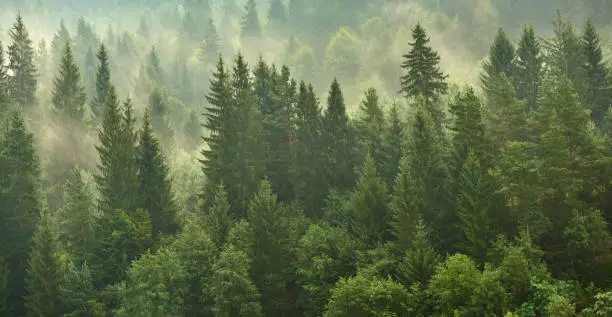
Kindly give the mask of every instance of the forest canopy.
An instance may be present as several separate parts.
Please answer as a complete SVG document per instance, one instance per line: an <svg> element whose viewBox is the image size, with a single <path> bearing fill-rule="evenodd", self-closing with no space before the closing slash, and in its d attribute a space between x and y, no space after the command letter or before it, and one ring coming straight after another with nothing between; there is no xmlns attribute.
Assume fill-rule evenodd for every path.
<svg viewBox="0 0 612 317"><path fill-rule="evenodd" d="M134 1L125 5L94 1L48 0L44 1L8 1L0 51L0 316L30 317L81 316L319 316L330 317L389 316L607 316L612 314L612 85L610 5L605 1L553 1L558 10L525 1L471 0L406 1L232 0Z"/></svg>

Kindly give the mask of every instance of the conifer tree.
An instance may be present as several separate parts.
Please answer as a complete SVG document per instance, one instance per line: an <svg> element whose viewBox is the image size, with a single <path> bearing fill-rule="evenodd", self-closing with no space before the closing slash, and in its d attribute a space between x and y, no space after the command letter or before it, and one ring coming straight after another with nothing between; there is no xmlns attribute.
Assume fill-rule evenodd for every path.
<svg viewBox="0 0 612 317"><path fill-rule="evenodd" d="M387 182L388 186L391 190L394 181L399 169L400 161L405 152L405 124L401 119L397 103L392 105L387 114L387 123L384 128L383 135L383 142L382 146L384 158L381 167L381 175Z"/></svg>
<svg viewBox="0 0 612 317"><path fill-rule="evenodd" d="M60 61L62 56L64 53L65 47L67 44L72 46L74 44L71 36L65 25L64 19L60 19L60 27L58 31L54 35L51 43L52 57L53 61Z"/></svg>
<svg viewBox="0 0 612 317"><path fill-rule="evenodd" d="M503 73L491 78L490 85L490 91L487 102L489 104L487 113L490 125L487 130L495 149L503 149L504 152L508 152L509 142L516 142L525 141L528 135L527 114L528 107L524 106L524 101L517 100L515 91L509 79Z"/></svg>
<svg viewBox="0 0 612 317"><path fill-rule="evenodd" d="M420 283L421 285L425 285L431 278L434 274L437 266L441 261L440 257L430 244L427 232L422 220L417 220L414 224L414 239L411 243L410 248L406 249L398 270L402 279L408 284Z"/></svg>
<svg viewBox="0 0 612 317"><path fill-rule="evenodd" d="M250 38L257 38L261 37L262 33L262 28L257 7L256 0L248 0L244 8L245 12L242 18L241 27L241 35L243 39Z"/></svg>
<svg viewBox="0 0 612 317"><path fill-rule="evenodd" d="M516 53L516 65L515 76L512 77L516 88L516 97L520 100L525 100L527 109L534 110L537 108L537 102L539 94L539 89L541 81L542 62L542 58L540 50L540 45L536 37L533 25L526 25L523 29Z"/></svg>
<svg viewBox="0 0 612 317"><path fill-rule="evenodd" d="M146 73L153 86L158 87L162 87L164 83L164 76L163 71L156 48L153 46L151 50L147 56L146 65Z"/></svg>
<svg viewBox="0 0 612 317"><path fill-rule="evenodd" d="M218 185L211 207L202 215L203 223L209 233L210 237L217 246L219 248L224 245L232 223L232 219L230 217L230 204L228 200L227 195L222 184Z"/></svg>
<svg viewBox="0 0 612 317"><path fill-rule="evenodd" d="M60 284L59 293L63 307L64 317L104 317L102 305L96 299L96 295L91 274L87 263L83 263L79 268L75 264L70 262Z"/></svg>
<svg viewBox="0 0 612 317"><path fill-rule="evenodd" d="M204 36L204 40L200 47L200 51L199 60L206 65L214 63L216 59L220 52L220 39L218 30L212 17L209 17L208 22L207 30Z"/></svg>
<svg viewBox="0 0 612 317"><path fill-rule="evenodd" d="M0 189L0 222L2 235L7 238L0 241L0 253L5 262L10 273L8 283L10 290L9 297L5 299L11 316L24 316L25 312L23 304L23 299L25 295L25 270L29 252L31 247L32 236L41 213L41 206L39 191L41 173L39 160L35 151L33 135L27 131L23 116L17 111L13 111L9 117L4 135L0 140Z"/></svg>
<svg viewBox="0 0 612 317"><path fill-rule="evenodd" d="M401 91L407 98L422 95L428 103L437 99L441 94L445 94L448 89L448 85L446 81L447 76L441 71L439 66L440 58L439 54L428 44L430 40L421 24L417 23L412 32L414 42L410 43L411 49L408 54L403 55L403 60L401 66L405 73L401 78Z"/></svg>
<svg viewBox="0 0 612 317"><path fill-rule="evenodd" d="M591 109L591 119L599 126L612 101L612 89L609 77L609 69L604 60L599 36L590 19L587 19L581 38L581 44L584 61L583 68L584 75L586 79L585 89L583 101L587 107Z"/></svg>
<svg viewBox="0 0 612 317"><path fill-rule="evenodd" d="M393 189L393 193L390 199L389 208L392 219L391 224L391 230L395 238L395 248L402 252L409 249L415 237L415 233L414 229L419 219L422 220L424 216L423 213L424 195L420 180L416 178L416 173L413 172L408 157L404 156L399 163L397 176L395 178Z"/></svg>
<svg viewBox="0 0 612 317"><path fill-rule="evenodd" d="M365 159L354 190L348 198L347 207L353 219L351 226L353 233L363 241L367 245L376 245L390 240L390 231L388 227L390 220L388 205L389 204L386 185L378 175L373 158L368 154Z"/></svg>
<svg viewBox="0 0 612 317"><path fill-rule="evenodd" d="M368 152L372 157L376 165L377 170L381 171L382 165L384 161L383 143L384 137L384 130L386 126L385 117L384 113L379 103L379 97L377 91L373 88L369 88L366 92L359 109L362 117L355 123L359 138L364 152Z"/></svg>
<svg viewBox="0 0 612 317"><path fill-rule="evenodd" d="M212 283L212 291L215 297L215 302L213 308L214 316L225 317L235 316L238 317L259 317L263 315L259 300L260 294L249 276L249 272L251 265L250 257L243 251L239 250L232 245L228 245L221 253L215 265Z"/></svg>
<svg viewBox="0 0 612 317"><path fill-rule="evenodd" d="M82 121L84 118L86 98L85 88L82 84L80 72L74 58L70 44L66 44L58 71L58 74L53 82L54 87L52 95L52 102L57 114L78 122Z"/></svg>
<svg viewBox="0 0 612 317"><path fill-rule="evenodd" d="M127 118L121 112L116 95L114 86L110 87L105 110L105 114L102 123L102 128L99 134L100 145L96 146L98 152L100 157L99 174L95 176L98 187L100 191L101 199L99 205L102 211L107 212L118 210L131 211L132 209L136 191L136 171L134 167L135 157L135 136L133 133L132 118Z"/></svg>
<svg viewBox="0 0 612 317"><path fill-rule="evenodd" d="M272 0L269 7L268 12L268 19L270 26L277 32L283 32L287 26L287 9L283 1L279 0Z"/></svg>
<svg viewBox="0 0 612 317"><path fill-rule="evenodd" d="M57 258L56 239L51 227L52 226L50 216L44 208L38 224L33 239L32 248L28 259L26 280L27 286L27 294L24 299L27 317L59 316L61 308L59 294L59 284L61 280L59 259Z"/></svg>
<svg viewBox="0 0 612 317"><path fill-rule="evenodd" d="M151 93L149 98L149 102L148 109L150 111L150 115L151 125L153 130L160 139L165 146L170 146L173 136L173 131L168 121L166 116L168 111L166 103L159 89L156 86Z"/></svg>
<svg viewBox="0 0 612 317"><path fill-rule="evenodd" d="M20 12L9 33L12 43L8 48L9 64L9 68L13 74L10 78L10 91L14 102L21 108L29 108L37 105L36 93L37 87L37 70L34 61L34 51L33 44L22 18Z"/></svg>
<svg viewBox="0 0 612 317"><path fill-rule="evenodd" d="M449 109L454 118L451 129L454 133L452 137L453 149L459 166L463 165L469 151L472 151L480 163L485 169L490 166L490 144L486 138L482 107L480 101L476 95L473 88L468 87L465 92L457 94L454 101L450 104Z"/></svg>
<svg viewBox="0 0 612 317"><path fill-rule="evenodd" d="M342 190L350 188L354 185L355 175L355 140L353 131L346 113L346 108L343 95L338 81L334 78L331 84L327 101L327 108L324 115L322 128L323 138L322 142L326 146L323 150L327 155L326 161L327 185L332 188L335 187Z"/></svg>
<svg viewBox="0 0 612 317"><path fill-rule="evenodd" d="M152 237L154 241L158 241L160 236L169 235L175 233L178 229L176 216L177 210L172 191L172 186L168 175L169 173L159 142L153 133L150 116L148 110L145 111L138 147L137 159L138 177L138 186L137 207L148 211L150 217L152 229Z"/></svg>
<svg viewBox="0 0 612 317"><path fill-rule="evenodd" d="M70 178L64 186L64 198L63 205L59 211L59 238L70 256L72 262L78 265L91 260L92 256L95 234L95 203L93 195L87 183L84 181L80 170L76 168L72 170Z"/></svg>
<svg viewBox="0 0 612 317"><path fill-rule="evenodd" d="M490 83L492 78L502 73L507 77L510 78L514 77L515 73L515 50L513 45L508 38L504 30L500 27L494 40L490 48L489 53L488 60L484 62L483 68L484 72L481 76L481 84L487 96L491 88Z"/></svg>
<svg viewBox="0 0 612 317"><path fill-rule="evenodd" d="M5 55L3 45L0 41L0 115L4 115L2 116L5 117L9 108L10 104L9 78L7 73L8 69L5 63Z"/></svg>
<svg viewBox="0 0 612 317"><path fill-rule="evenodd" d="M105 46L101 45L96 56L98 61L98 64L96 74L95 94L91 104L91 108L94 119L99 120L103 116L111 84L110 81L110 68L107 51Z"/></svg>
<svg viewBox="0 0 612 317"><path fill-rule="evenodd" d="M293 142L295 150L295 165L294 172L296 197L304 204L306 213L313 218L319 216L323 206L323 202L327 191L324 185L324 177L318 172L317 167L324 163L324 155L321 142L321 131L322 123L321 110L312 85L307 85L302 81L299 87L299 91L296 106L296 127L295 136Z"/></svg>

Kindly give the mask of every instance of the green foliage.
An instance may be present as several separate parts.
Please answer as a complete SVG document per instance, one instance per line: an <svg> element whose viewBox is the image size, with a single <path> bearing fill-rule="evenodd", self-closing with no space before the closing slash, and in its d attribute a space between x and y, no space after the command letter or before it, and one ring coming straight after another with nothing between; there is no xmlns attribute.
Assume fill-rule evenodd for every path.
<svg viewBox="0 0 612 317"><path fill-rule="evenodd" d="M248 0L244 8L245 12L242 18L241 25L241 34L242 38L257 38L262 36L262 28L257 7L256 0Z"/></svg>
<svg viewBox="0 0 612 317"><path fill-rule="evenodd" d="M151 119L148 111L146 109L141 130L139 134L140 138L136 156L136 163L138 171L138 193L136 207L148 211L151 221L153 240L158 241L160 236L173 234L178 231L177 216L177 207L173 196L171 180L169 178L169 171L165 161L159 142L153 133Z"/></svg>
<svg viewBox="0 0 612 317"><path fill-rule="evenodd" d="M488 60L484 62L483 68L484 72L481 76L481 82L483 89L487 94L490 89L491 79L503 73L508 78L514 77L515 69L515 50L513 45L508 38L504 30L500 27L497 32L496 36L490 48L489 53Z"/></svg>
<svg viewBox="0 0 612 317"><path fill-rule="evenodd" d="M13 99L17 106L23 109L30 109L38 104L36 96L37 82L37 70L34 61L34 51L33 44L28 31L23 21L22 15L18 14L16 20L9 32L12 43L9 45L8 50L9 63L8 67L14 75L10 77L10 91Z"/></svg>
<svg viewBox="0 0 612 317"><path fill-rule="evenodd" d="M95 119L101 118L104 114L106 110L107 101L111 87L110 78L110 70L109 59L106 47L101 45L96 56L98 63L96 73L96 92L90 105L92 114Z"/></svg>
<svg viewBox="0 0 612 317"><path fill-rule="evenodd" d="M300 294L299 303L306 312L306 316L320 316L330 295L331 289L338 279L350 276L354 270L356 252L359 247L347 230L343 228L334 227L324 224L313 224L308 229L306 233L300 240L297 249L297 259L296 264L299 284L303 289Z"/></svg>
<svg viewBox="0 0 612 317"><path fill-rule="evenodd" d="M592 317L600 317L609 316L612 312L612 292L606 292L604 293L600 293L595 296L595 302L592 307L587 308L582 312L585 316Z"/></svg>
<svg viewBox="0 0 612 317"><path fill-rule="evenodd" d="M85 262L79 267L75 266L73 262L70 262L66 272L61 281L59 289L59 293L63 307L64 312L63 317L104 317L102 305L96 301L96 292L93 286L93 283L89 268Z"/></svg>
<svg viewBox="0 0 612 317"><path fill-rule="evenodd" d="M402 56L403 60L401 66L405 73L401 78L401 92L407 97L413 97L423 96L428 103L438 99L441 94L445 94L449 88L446 82L447 75L443 74L439 67L440 57L438 53L433 50L429 43L430 40L421 24L417 23L412 32L414 42L410 43L411 49L409 53Z"/></svg>
<svg viewBox="0 0 612 317"><path fill-rule="evenodd" d="M23 304L23 299L25 295L25 282L26 264L31 247L32 237L41 212L41 204L39 187L41 173L39 160L34 148L34 141L33 136L26 128L23 116L19 112L15 111L10 114L4 134L0 139L0 186L0 216L2 227L1 231L4 238L0 244L0 252L10 273L8 283L10 287L9 297L5 299L8 304L8 310L11 315L24 316L25 312Z"/></svg>
<svg viewBox="0 0 612 317"><path fill-rule="evenodd" d="M536 37L533 25L526 25L523 29L519 43L516 52L516 66L515 75L513 79L516 89L516 95L519 100L525 100L527 109L535 110L537 106L537 102L539 95L539 89L542 78L542 56L540 50L540 44Z"/></svg>
<svg viewBox="0 0 612 317"><path fill-rule="evenodd" d="M56 243L56 237L52 231L50 216L44 208L33 238L32 248L28 259L26 279L27 287L26 285L27 294L24 299L27 317L59 316L61 308L59 294L59 285L61 278L59 259L57 258Z"/></svg>
<svg viewBox="0 0 612 317"><path fill-rule="evenodd" d="M323 316L328 317L345 317L388 316L392 317L405 315L409 306L410 297L407 291L400 285L389 279L370 278L362 275L357 275L356 277L348 278L342 278L332 289L331 296L325 310Z"/></svg>
<svg viewBox="0 0 612 317"><path fill-rule="evenodd" d="M405 285L409 285L417 283L421 285L425 285L435 273L437 266L441 261L440 257L432 247L429 241L425 227L422 221L418 221L414 226L415 227L414 240L412 240L410 247L406 249L403 257L398 267L401 278Z"/></svg>
<svg viewBox="0 0 612 317"><path fill-rule="evenodd" d="M330 41L325 50L325 65L328 70L342 79L351 82L355 80L359 74L360 70L360 50L361 44L356 34L347 28L340 28Z"/></svg>
<svg viewBox="0 0 612 317"><path fill-rule="evenodd" d="M586 82L583 100L585 104L591 111L591 118L596 124L600 124L611 101L612 101L611 86L609 75L609 67L604 59L599 36L591 20L587 19L581 38L580 38L583 57L585 62L582 66Z"/></svg>
<svg viewBox="0 0 612 317"><path fill-rule="evenodd" d="M258 301L260 295L257 289L249 277L250 260L247 254L231 245L227 245L221 253L215 265L212 283L212 291L215 297L215 303L213 307L214 316L223 317L237 316L238 317L257 317L262 316L261 306Z"/></svg>
<svg viewBox="0 0 612 317"><path fill-rule="evenodd" d="M96 226L95 203L92 191L87 183L83 179L81 170L74 168L70 178L64 186L64 198L62 207L59 211L58 217L59 223L59 240L65 248L73 262L80 265L91 260L92 256L93 247L95 243L95 230Z"/></svg>
<svg viewBox="0 0 612 317"><path fill-rule="evenodd" d="M224 245L232 225L232 220L230 216L230 205L223 185L218 185L217 189L210 208L208 208L203 212L202 219L203 224L210 236L212 240L217 246L219 248Z"/></svg>
<svg viewBox="0 0 612 317"><path fill-rule="evenodd" d="M73 54L70 44L65 45L58 71L58 75L53 82L54 87L53 91L52 102L58 115L64 116L77 122L83 120L85 110L84 106L86 101L85 89L81 81L81 75Z"/></svg>

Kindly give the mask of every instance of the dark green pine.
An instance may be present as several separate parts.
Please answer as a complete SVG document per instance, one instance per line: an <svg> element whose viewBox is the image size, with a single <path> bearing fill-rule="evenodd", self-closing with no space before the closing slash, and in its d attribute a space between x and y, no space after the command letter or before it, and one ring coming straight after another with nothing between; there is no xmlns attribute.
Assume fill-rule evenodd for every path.
<svg viewBox="0 0 612 317"><path fill-rule="evenodd" d="M513 79L516 89L516 95L519 100L525 100L527 109L532 110L537 109L537 105L539 94L539 88L541 83L542 69L542 58L540 50L540 45L536 37L533 25L526 25L523 30L516 53L516 69Z"/></svg>
<svg viewBox="0 0 612 317"><path fill-rule="evenodd" d="M95 120L100 120L103 115L104 115L106 102L108 97L111 84L109 58L105 45L101 45L96 56L98 61L96 76L95 93L91 106L92 115Z"/></svg>
<svg viewBox="0 0 612 317"><path fill-rule="evenodd" d="M259 14L257 9L257 5L255 0L248 0L245 6L245 12L242 18L241 25L241 34L242 38L259 38L262 34L262 27L259 18Z"/></svg>
<svg viewBox="0 0 612 317"><path fill-rule="evenodd" d="M489 86L492 78L502 73L509 78L513 78L515 71L515 50L513 45L508 38L503 28L500 27L489 51L489 55L483 66L483 73L481 76L481 84L486 94L490 90Z"/></svg>
<svg viewBox="0 0 612 317"><path fill-rule="evenodd" d="M36 97L37 83L37 70L34 61L35 54L33 44L25 25L21 14L19 13L15 22L9 32L12 43L8 48L9 64L9 68L13 74L10 79L10 90L14 101L20 108L30 108L36 106L38 101Z"/></svg>
<svg viewBox="0 0 612 317"><path fill-rule="evenodd" d="M86 102L86 95L84 86L82 84L80 72L76 64L70 44L66 44L59 68L59 72L53 82L52 102L57 114L64 117L78 122L83 120L85 110L84 106Z"/></svg>
<svg viewBox="0 0 612 317"><path fill-rule="evenodd" d="M168 175L169 173L159 142L153 133L149 111L145 109L145 113L141 130L139 134L140 138L138 146L137 162L138 172L138 190L137 207L141 208L149 212L152 229L152 237L154 241L159 240L159 237L174 234L178 228L176 216L177 210L172 191L171 183Z"/></svg>
<svg viewBox="0 0 612 317"><path fill-rule="evenodd" d="M590 108L591 112L591 118L598 126L602 121L612 101L611 83L609 77L609 69L604 59L599 35L596 30L590 19L587 19L581 39L582 52L585 62L583 65L584 74L586 79L586 87L583 100L586 106Z"/></svg>
<svg viewBox="0 0 612 317"><path fill-rule="evenodd" d="M436 100L441 94L445 94L448 89L448 85L446 81L447 76L439 68L440 56L429 44L430 40L424 28L418 22L412 32L414 42L410 43L411 49L409 53L402 56L403 60L401 66L402 70L405 72L401 77L401 88L400 92L404 94L404 96L413 98L421 95L429 102Z"/></svg>
<svg viewBox="0 0 612 317"><path fill-rule="evenodd" d="M26 317L36 317L59 316L61 308L59 294L59 284L61 279L59 258L57 257L56 242L55 236L52 230L52 221L45 208L41 214L41 217L33 238L32 248L28 259L26 279L27 287L27 294L24 299L26 310Z"/></svg>
<svg viewBox="0 0 612 317"><path fill-rule="evenodd" d="M8 119L6 130L0 141L0 200L0 222L2 235L7 238L0 241L0 253L5 262L10 273L9 277L10 293L9 297L4 300L8 303L11 316L24 316L25 312L23 304L23 299L25 295L25 270L29 252L31 247L32 236L41 213L41 205L39 191L41 173L39 160L35 152L33 135L27 131L23 117L18 111L14 111Z"/></svg>

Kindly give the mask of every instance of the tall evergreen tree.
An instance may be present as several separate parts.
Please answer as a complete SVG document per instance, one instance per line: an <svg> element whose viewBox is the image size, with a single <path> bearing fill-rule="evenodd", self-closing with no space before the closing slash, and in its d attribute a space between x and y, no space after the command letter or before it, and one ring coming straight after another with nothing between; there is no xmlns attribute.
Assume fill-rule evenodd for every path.
<svg viewBox="0 0 612 317"><path fill-rule="evenodd" d="M220 39L218 30L211 15L208 20L207 30L204 36L204 40L201 45L200 48L199 60L206 65L210 64L214 64L217 57L220 52Z"/></svg>
<svg viewBox="0 0 612 317"><path fill-rule="evenodd" d="M227 195L222 184L217 186L217 190L215 193L214 199L210 207L202 216L203 223L209 233L211 238L218 248L220 248L224 245L232 223L232 220L230 216L230 204L227 198Z"/></svg>
<svg viewBox="0 0 612 317"><path fill-rule="evenodd" d="M9 316L24 316L25 312L23 304L23 299L25 295L25 271L33 233L40 215L41 209L39 190L41 173L39 160L35 152L33 135L27 131L23 117L18 111L14 111L9 118L4 136L0 140L0 189L0 217L1 231L4 238L0 243L0 251L10 273L8 283L10 290L9 297L4 299L8 304Z"/></svg>
<svg viewBox="0 0 612 317"><path fill-rule="evenodd" d="M59 316L61 310L59 294L59 285L61 280L60 265L56 248L56 238L52 230L50 216L44 208L41 217L33 238L33 245L28 260L26 280L27 284L27 294L24 299L26 308L26 317Z"/></svg>
<svg viewBox="0 0 612 317"><path fill-rule="evenodd" d="M98 119L102 117L105 112L105 107L111 86L110 77L110 68L108 54L105 46L101 45L96 56L98 61L96 76L96 91L91 104L91 108L94 119Z"/></svg>
<svg viewBox="0 0 612 317"><path fill-rule="evenodd" d="M424 286L431 278L434 274L437 266L441 261L440 257L430 244L428 234L422 220L417 220L414 224L414 238L411 243L410 248L406 249L398 270L403 280L410 284L419 283Z"/></svg>
<svg viewBox="0 0 612 317"><path fill-rule="evenodd" d="M6 116L8 110L10 105L9 100L10 100L9 81L8 72L7 74L8 69L5 63L5 54L2 42L0 42L0 115Z"/></svg>
<svg viewBox="0 0 612 317"><path fill-rule="evenodd" d="M85 110L84 106L86 102L86 95L84 86L82 85L80 72L74 58L70 44L66 44L57 75L53 82L54 87L52 95L52 102L58 115L74 120L76 122L82 121L84 116Z"/></svg>
<svg viewBox="0 0 612 317"><path fill-rule="evenodd" d="M138 176L138 186L137 207L148 211L150 216L152 229L152 237L155 242L160 236L174 234L178 228L176 216L177 212L177 207L174 200L171 183L168 175L169 173L159 142L153 133L149 111L145 110L138 148L137 158Z"/></svg>
<svg viewBox="0 0 612 317"><path fill-rule="evenodd" d="M102 305L96 299L96 292L93 286L93 280L88 266L85 262L79 267L75 266L74 263L70 262L60 284L59 293L63 307L64 317L104 317Z"/></svg>
<svg viewBox="0 0 612 317"><path fill-rule="evenodd" d="M516 65L515 76L512 78L516 88L516 95L519 100L525 100L527 109L532 110L537 109L537 102L539 94L539 89L541 81L542 63L542 59L539 42L536 37L533 25L526 25L523 29L516 53Z"/></svg>
<svg viewBox="0 0 612 317"><path fill-rule="evenodd" d="M295 166L294 170L295 188L297 199L303 202L307 214L313 218L317 218L320 214L327 191L324 185L324 177L318 172L318 168L324 163L324 154L322 146L321 137L322 118L320 106L312 85L307 85L302 81L299 87L299 91L296 106L296 129L293 144L295 151Z"/></svg>
<svg viewBox="0 0 612 317"><path fill-rule="evenodd" d="M384 134L384 130L386 126L385 117L384 113L379 103L379 97L377 91L373 88L369 88L366 92L359 109L360 110L361 118L355 123L361 145L364 152L368 152L372 157L376 165L377 170L381 171L382 164L384 164L383 142Z"/></svg>
<svg viewBox="0 0 612 317"><path fill-rule="evenodd" d="M64 187L64 202L58 214L59 226L59 237L61 242L64 246L73 262L79 265L87 261L91 261L95 234L95 203L93 195L88 185L83 179L81 170L74 168L70 178Z"/></svg>
<svg viewBox="0 0 612 317"><path fill-rule="evenodd" d="M490 84L493 77L503 73L506 77L511 78L515 75L515 51L514 47L508 38L504 30L500 27L489 51L489 55L483 66L484 73L481 76L481 84L488 97L488 95L491 88Z"/></svg>
<svg viewBox="0 0 612 317"><path fill-rule="evenodd" d="M132 211L137 190L136 181L135 156L135 147L136 139L132 129L133 119L125 116L131 116L131 110L122 115L118 102L114 86L110 87L104 117L102 123L102 128L99 134L100 145L96 146L100 157L99 174L95 176L100 193L100 200L99 205L102 211L109 212L116 210ZM130 103L126 102L127 106L131 107Z"/></svg>
<svg viewBox="0 0 612 317"><path fill-rule="evenodd" d="M417 23L412 32L414 42L410 43L411 49L408 54L403 55L403 59L401 67L406 73L401 77L401 92L407 97L415 97L422 95L427 102L435 101L440 94L446 93L448 89L448 85L446 81L447 76L441 71L439 66L440 58L439 54L428 44L430 40L421 24Z"/></svg>
<svg viewBox="0 0 612 317"><path fill-rule="evenodd" d="M156 48L153 46L147 57L146 63L145 67L147 76L151 83L155 87L163 87L164 83L164 75L163 71Z"/></svg>
<svg viewBox="0 0 612 317"><path fill-rule="evenodd" d="M150 111L150 115L151 125L153 130L160 139L165 146L170 146L172 142L173 135L173 131L167 119L167 111L168 111L166 103L159 89L156 86L151 93L149 98L149 102L148 109Z"/></svg>
<svg viewBox="0 0 612 317"><path fill-rule="evenodd" d="M355 143L354 132L346 112L346 108L343 95L338 81L334 78L331 84L327 101L327 108L324 115L322 128L324 149L323 150L327 155L326 165L327 179L327 186L333 188L335 187L342 190L350 188L354 185L356 160L355 155Z"/></svg>
<svg viewBox="0 0 612 317"><path fill-rule="evenodd" d="M487 113L490 125L487 130L492 142L493 148L497 150L502 149L507 153L510 142L516 142L525 141L528 134L527 110L524 104L526 102L517 100L515 91L509 79L503 73L491 78L489 95L487 100L488 106Z"/></svg>
<svg viewBox="0 0 612 317"><path fill-rule="evenodd" d="M454 118L451 128L454 133L452 137L453 148L457 159L458 166L461 166L467 157L468 152L472 151L480 163L485 169L491 166L490 157L490 144L486 137L482 106L480 101L472 87L468 87L465 92L458 93L454 101L450 104L449 109Z"/></svg>
<svg viewBox="0 0 612 317"><path fill-rule="evenodd" d="M586 84L583 101L587 107L591 109L591 119L599 126L608 108L612 102L612 90L609 69L604 59L599 36L595 28L590 19L587 19L581 38L581 44L584 61L583 68L584 75L586 79Z"/></svg>
<svg viewBox="0 0 612 317"><path fill-rule="evenodd" d="M66 44L72 45L74 44L71 36L65 25L64 19L60 19L60 27L58 31L54 35L51 44L52 57L53 61L59 61L63 55Z"/></svg>
<svg viewBox="0 0 612 317"><path fill-rule="evenodd" d="M242 18L241 27L241 35L243 39L250 38L257 38L261 37L262 33L262 28L257 7L256 0L248 0L244 8L245 12Z"/></svg>
<svg viewBox="0 0 612 317"><path fill-rule="evenodd" d="M401 119L397 103L393 105L389 110L387 116L387 122L383 132L383 153L384 157L380 173L383 178L387 181L388 186L391 190L394 181L399 169L400 160L405 153L405 124Z"/></svg>
<svg viewBox="0 0 612 317"><path fill-rule="evenodd" d="M26 108L30 108L37 105L36 93L37 87L37 70L34 61L34 51L33 44L22 18L20 12L9 33L12 43L8 48L9 64L9 68L12 73L10 80L10 90L14 101L19 107Z"/></svg>

